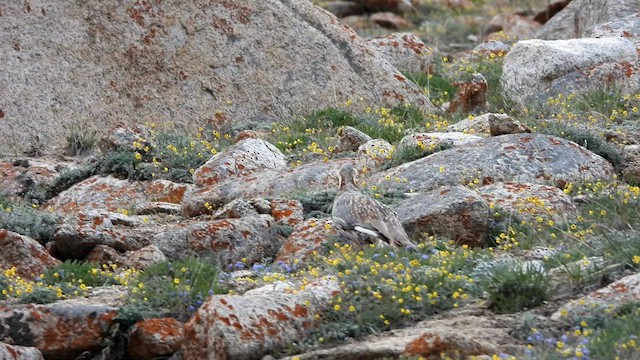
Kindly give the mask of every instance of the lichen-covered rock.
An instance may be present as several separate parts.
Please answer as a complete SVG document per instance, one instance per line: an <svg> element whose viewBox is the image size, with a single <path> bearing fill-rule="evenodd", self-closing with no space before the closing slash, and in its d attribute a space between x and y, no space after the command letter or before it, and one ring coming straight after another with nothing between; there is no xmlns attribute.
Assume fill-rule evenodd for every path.
<svg viewBox="0 0 640 360"><path fill-rule="evenodd" d="M363 99L362 105L379 104L388 108L410 103L425 110L431 108L430 102L417 86L406 79L391 65L380 57L352 30L333 15L307 1L269 0L230 0L207 3L193 2L129 2L90 0L80 3L68 2L55 7L17 2L6 3L3 7L4 30L0 36L0 62L6 65L0 76L3 119L0 123L0 133L6 135L0 147L17 152L30 145L23 140L23 129L39 129L48 142L56 145L63 142L66 128L78 122L99 119L95 127L108 128L116 124L133 125L145 118L159 123L182 121L185 128L194 128L202 124L245 126L251 124L267 124L289 116L337 106L349 100ZM31 65L31 71L23 72L25 62Z"/></svg>
<svg viewBox="0 0 640 360"><path fill-rule="evenodd" d="M289 197L292 192L309 192L337 187L337 171L345 162L354 161L351 159L343 158L324 162L312 162L284 170L266 170L239 178L229 179L221 183L197 188L187 194L182 204L182 214L187 217L191 217L210 213L212 208L216 209L238 198L251 199L259 196L268 197Z"/></svg>
<svg viewBox="0 0 640 360"><path fill-rule="evenodd" d="M435 132L433 133L413 133L402 138L397 147L396 151L400 154L409 151L415 151L434 152L439 146L458 146L471 143L481 139L481 137L460 132Z"/></svg>
<svg viewBox="0 0 640 360"><path fill-rule="evenodd" d="M32 279L41 274L48 268L57 265L60 261L51 256L47 250L39 243L35 240L25 236L4 229L0 229L0 259L0 268L6 270L15 267L17 274L23 278Z"/></svg>
<svg viewBox="0 0 640 360"><path fill-rule="evenodd" d="M53 180L59 174L55 164L47 162L30 159L0 162L0 195L12 199L17 199L22 196L32 187Z"/></svg>
<svg viewBox="0 0 640 360"><path fill-rule="evenodd" d="M389 12L379 12L377 13L371 14L369 18L372 23L377 25L382 28L396 30L406 30L412 27L413 25L410 21L399 15Z"/></svg>
<svg viewBox="0 0 640 360"><path fill-rule="evenodd" d="M143 125L136 125L129 128L121 125L118 125L111 129L99 140L97 144L102 153L105 153L113 151L120 151L133 152L137 151L143 154L152 150L157 146L149 129Z"/></svg>
<svg viewBox="0 0 640 360"><path fill-rule="evenodd" d="M210 185L218 183L229 178L236 178L255 173L260 170L270 169L275 170L283 170L286 166L286 161L284 156L277 147L261 139L249 138L238 143L222 152L215 155L203 165L196 169L193 175L194 182L198 185Z"/></svg>
<svg viewBox="0 0 640 360"><path fill-rule="evenodd" d="M640 301L640 273L627 276L578 299L572 300L558 309L551 317L553 320L563 319L568 313L577 318L587 315L594 312L611 311L623 304Z"/></svg>
<svg viewBox="0 0 640 360"><path fill-rule="evenodd" d="M468 134L490 134L491 122L512 121L514 120L507 114L493 113L487 113L471 118L466 118L448 127L448 131L461 132Z"/></svg>
<svg viewBox="0 0 640 360"><path fill-rule="evenodd" d="M432 190L444 185L477 183L485 185L505 181L518 181L542 184L547 184L552 181L561 188L568 183L581 183L585 181L600 179L611 179L614 173L612 165L601 157L570 141L552 136L539 134L515 134L484 138L473 143L442 151L429 156L373 175L368 182L377 183L379 187L392 187L397 190L407 192ZM392 182L396 176L400 181Z"/></svg>
<svg viewBox="0 0 640 360"><path fill-rule="evenodd" d="M627 16L638 11L640 4L640 0L621 0L617 1L599 0L573 0L561 11L554 16L535 34L534 38L545 39L549 40L554 39L564 39L585 37L588 30L600 24L616 20Z"/></svg>
<svg viewBox="0 0 640 360"><path fill-rule="evenodd" d="M632 41L638 47L640 47L640 12L636 12L636 13L607 22L599 24L585 31L584 37L596 37L615 36L624 37Z"/></svg>
<svg viewBox="0 0 640 360"><path fill-rule="evenodd" d="M46 359L59 360L74 359L85 351L96 351L101 349L110 336L110 329L117 314L117 308L101 305L80 304L70 301L63 301L52 304L40 305L0 306L0 341L17 345L34 347L38 349Z"/></svg>
<svg viewBox="0 0 640 360"><path fill-rule="evenodd" d="M433 50L427 47L418 36L410 33L393 33L381 37L377 37L367 41L372 47L400 71L407 71L413 73L425 73L429 72L432 60Z"/></svg>
<svg viewBox="0 0 640 360"><path fill-rule="evenodd" d="M104 177L94 176L76 184L62 192L48 202L45 206L49 207L58 212L71 213L89 210L104 210L113 212L125 210L129 211L133 208L147 202L159 202L180 203L186 191L194 185L176 183L166 180L157 180L146 182L122 180L110 176Z"/></svg>
<svg viewBox="0 0 640 360"><path fill-rule="evenodd" d="M213 257L223 265L233 265L242 260L248 264L252 264L266 258L273 257L279 249L282 243L277 231L273 218L269 215L260 215L258 216L197 222L185 225L180 224L154 236L151 243L155 245L170 259L179 259L191 254Z"/></svg>
<svg viewBox="0 0 640 360"><path fill-rule="evenodd" d="M623 162L621 165L621 173L624 180L630 184L638 186L640 185L640 145L629 145L625 147L623 153Z"/></svg>
<svg viewBox="0 0 640 360"><path fill-rule="evenodd" d="M307 284L304 290L294 292L268 290L250 295L237 296L231 295L214 295L205 302L185 325L185 332L182 353L185 360L242 359L261 359L265 354L283 349L292 342L301 340L313 327L316 321L314 316L327 307L332 296L340 291L336 280L324 280Z"/></svg>
<svg viewBox="0 0 640 360"><path fill-rule="evenodd" d="M270 213L276 223L290 226L294 226L300 223L304 220L304 216L303 207L300 201L281 198L275 198L270 201Z"/></svg>
<svg viewBox="0 0 640 360"><path fill-rule="evenodd" d="M399 219L408 233L417 238L424 234L442 236L452 239L457 243L472 246L482 246L489 225L489 206L479 195L463 186L456 186L452 187L445 187L411 197L394 208L397 213Z"/></svg>
<svg viewBox="0 0 640 360"><path fill-rule="evenodd" d="M551 220L559 225L575 220L578 213L577 209L573 203L571 197L558 188L546 185L515 182L502 182L478 188L476 190L492 207L504 211L519 220L525 220L534 224L540 222L547 224Z"/></svg>
<svg viewBox="0 0 640 360"><path fill-rule="evenodd" d="M128 349L127 353L132 360L149 360L156 359L160 357L166 357L171 355L180 349L183 339L183 324L172 318L155 318L140 321L133 325L128 340Z"/></svg>
<svg viewBox="0 0 640 360"><path fill-rule="evenodd" d="M339 129L337 133L337 141L338 143L335 149L335 152L339 152L354 151L358 149L358 147L373 139L369 135L353 127L349 126L344 126Z"/></svg>
<svg viewBox="0 0 640 360"><path fill-rule="evenodd" d="M105 245L121 252L139 249L149 244L148 237L155 232L151 224L143 229L138 227L144 224L143 220L138 217L98 210L81 212L67 217L54 234L54 242L57 255L65 259L83 259L98 245ZM136 231L131 230L135 225Z"/></svg>
<svg viewBox="0 0 640 360"><path fill-rule="evenodd" d="M4 343L0 343L0 358L4 360L45 360L41 352L36 348L32 347L14 346Z"/></svg>
<svg viewBox="0 0 640 360"><path fill-rule="evenodd" d="M389 142L383 139L373 139L360 146L357 151L359 164L369 169L376 169L391 159L395 149Z"/></svg>
<svg viewBox="0 0 640 360"><path fill-rule="evenodd" d="M332 226L331 220L327 218L322 219L310 218L294 227L293 232L289 235L276 255L275 261L290 264L295 260L304 261L312 255L314 251L320 250L323 246L331 243L331 239L336 233Z"/></svg>
<svg viewBox="0 0 640 360"><path fill-rule="evenodd" d="M558 93L574 93L591 89L594 84L615 83L624 89L625 93L632 94L639 90L638 74L640 69L636 46L628 39L617 37L606 37L548 41L536 39L518 42L505 57L501 81L503 86L505 95L514 100L522 103L535 98L545 99Z"/></svg>
<svg viewBox="0 0 640 360"><path fill-rule="evenodd" d="M531 133L531 129L524 124L509 117L508 118L502 117L489 117L489 131L492 136L497 136L510 134L527 133Z"/></svg>

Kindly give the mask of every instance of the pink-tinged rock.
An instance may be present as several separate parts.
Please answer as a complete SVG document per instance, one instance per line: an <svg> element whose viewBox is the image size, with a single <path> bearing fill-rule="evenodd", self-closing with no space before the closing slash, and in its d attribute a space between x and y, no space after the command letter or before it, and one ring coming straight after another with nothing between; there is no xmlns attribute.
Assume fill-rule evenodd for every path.
<svg viewBox="0 0 640 360"><path fill-rule="evenodd" d="M332 1L322 6L335 15L340 18L342 17L361 14L364 10L362 6L356 2L350 1L343 1L340 0L336 1Z"/></svg>
<svg viewBox="0 0 640 360"><path fill-rule="evenodd" d="M44 358L39 350L33 347L13 346L8 344L0 343L0 359L7 360L44 360Z"/></svg>
<svg viewBox="0 0 640 360"><path fill-rule="evenodd" d="M83 259L98 245L105 245L119 251L136 250L150 244L148 238L157 231L150 225L143 229L137 228L143 224L142 220L134 216L129 216L122 214L95 210L97 211L85 211L67 217L54 234L55 253L62 258L69 259Z"/></svg>
<svg viewBox="0 0 640 360"><path fill-rule="evenodd" d="M330 243L332 235L336 235L335 231L331 226L331 220L327 218L323 219L310 218L294 227L292 234L286 239L276 256L276 262L290 263L294 260L298 260L303 261L312 256L313 252L321 249L324 244Z"/></svg>
<svg viewBox="0 0 640 360"><path fill-rule="evenodd" d="M68 301L64 301L51 304L41 305L0 306L0 341L14 345L34 347L38 349L47 360L64 360L73 359L86 351L96 351L102 348L110 335L109 331L117 314L117 308L100 305L94 305L80 304Z"/></svg>
<svg viewBox="0 0 640 360"><path fill-rule="evenodd" d="M154 264L162 262L167 260L166 256L162 252L157 246L153 245L149 245L137 250L125 253L125 257L124 262L126 266L139 269L144 269Z"/></svg>
<svg viewBox="0 0 640 360"><path fill-rule="evenodd" d="M277 231L273 218L267 214L251 217L197 222L186 225L179 225L175 228L163 232L153 237L152 242L170 259L178 259L190 254L196 254L200 256L210 256L216 259L223 265L232 265L244 259L250 265L264 258L271 258L276 254L282 244L282 240Z"/></svg>
<svg viewBox="0 0 640 360"><path fill-rule="evenodd" d="M520 182L505 182L481 187L476 190L491 206L509 213L517 219L524 220L535 224L539 218L543 219L545 224L552 219L555 223L562 224L575 220L577 214L577 210L570 197L557 187Z"/></svg>
<svg viewBox="0 0 640 360"><path fill-rule="evenodd" d="M395 207L399 219L409 234L417 239L423 234L443 236L453 240L457 243L472 246L484 246L484 238L488 229L489 221L489 206L479 195L463 186L447 186L436 190L413 196Z"/></svg>
<svg viewBox="0 0 640 360"><path fill-rule="evenodd" d="M304 220L303 205L297 200L292 200L281 198L277 198L270 201L271 212L270 213L276 223L284 225L295 226Z"/></svg>
<svg viewBox="0 0 640 360"><path fill-rule="evenodd" d="M10 162L0 162L0 196L5 196L13 199L17 199L27 190L29 186L50 181L58 175L55 164L29 159Z"/></svg>
<svg viewBox="0 0 640 360"><path fill-rule="evenodd" d="M237 198L252 199L258 197L287 197L294 191L310 192L337 187L337 170L346 162L352 162L352 159L343 158L326 162L314 162L282 170L267 170L237 178L227 180L213 185L198 187L185 195L185 199L182 203L182 213L186 218L211 213L211 207L219 208Z"/></svg>
<svg viewBox="0 0 640 360"><path fill-rule="evenodd" d="M101 265L104 264L110 264L123 265L123 258L116 250L111 247L104 245L99 244L94 247L88 254L84 259L84 260L92 263Z"/></svg>
<svg viewBox="0 0 640 360"><path fill-rule="evenodd" d="M533 34L543 26L540 23L521 15L513 14L498 14L490 22L485 32L487 34L489 34L489 39L493 38L492 33L501 32L499 35L495 36L496 40L504 39L505 35L509 39L518 39L522 40L532 38Z"/></svg>
<svg viewBox="0 0 640 360"><path fill-rule="evenodd" d="M137 125L130 127L123 126L122 124L118 124L118 125L109 130L98 142L98 146L102 153L106 153L112 151L120 151L133 152L137 151L143 154L153 149L156 145L153 140L153 136L147 127L143 125ZM143 150L147 147L147 151Z"/></svg>
<svg viewBox="0 0 640 360"><path fill-rule="evenodd" d="M253 294L240 296L224 295L215 295L209 298L185 325L182 352L185 360L242 359L261 359L265 354L283 349L293 341L298 341L315 326L315 315L327 307L331 298L341 290L334 279L327 279L308 284L304 290L295 292L277 291L272 284L263 289L250 290Z"/></svg>
<svg viewBox="0 0 640 360"><path fill-rule="evenodd" d="M410 28L413 26L412 23L401 16L390 12L380 12L371 15L370 20L375 24L383 28L397 30L405 30Z"/></svg>
<svg viewBox="0 0 640 360"><path fill-rule="evenodd" d="M167 357L180 349L183 338L183 324L172 318L156 318L137 322L132 328L128 340L128 355L133 360L150 360L162 357Z"/></svg>
<svg viewBox="0 0 640 360"><path fill-rule="evenodd" d="M394 33L381 37L377 37L367 41L373 48L395 67L401 71L406 71L414 73L426 73L430 72L433 50L428 48L418 36L410 33Z"/></svg>
<svg viewBox="0 0 640 360"><path fill-rule="evenodd" d="M621 305L631 302L636 302L640 301L640 273L636 273L625 277L578 299L572 300L564 305L550 317L555 320L562 319L567 313L575 318L579 318L590 313L606 311L612 311Z"/></svg>
<svg viewBox="0 0 640 360"><path fill-rule="evenodd" d="M129 210L148 202L159 202L180 203L185 193L192 185L176 183L166 180L156 180L148 182L121 180L110 176L106 177L94 176L74 185L70 188L62 192L45 204L46 207L52 207L56 212L71 213L89 210L105 210L114 212L118 210Z"/></svg>
<svg viewBox="0 0 640 360"><path fill-rule="evenodd" d="M267 169L280 170L285 169L287 164L285 157L277 147L261 139L249 138L236 144L222 152L215 155L204 164L197 169L193 175L194 182L198 185L210 185L215 184L230 178L237 178L254 173L258 171Z"/></svg>
<svg viewBox="0 0 640 360"><path fill-rule="evenodd" d="M0 259L0 266L5 269L15 267L17 274L25 278L32 278L41 274L48 268L57 265L60 261L51 256L47 250L39 243L35 240L17 233L11 232L4 229L0 229Z"/></svg>

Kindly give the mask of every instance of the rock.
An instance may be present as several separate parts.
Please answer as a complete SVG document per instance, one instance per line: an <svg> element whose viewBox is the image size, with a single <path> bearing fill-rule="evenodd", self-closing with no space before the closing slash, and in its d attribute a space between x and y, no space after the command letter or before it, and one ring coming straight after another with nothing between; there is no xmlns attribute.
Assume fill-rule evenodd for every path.
<svg viewBox="0 0 640 360"><path fill-rule="evenodd" d="M383 139L373 139L361 145L358 149L358 162L360 164L368 169L374 169L378 168L391 159L395 149L389 142Z"/></svg>
<svg viewBox="0 0 640 360"><path fill-rule="evenodd" d="M185 360L218 359L259 359L265 355L285 348L294 341L298 341L316 324L314 316L327 307L332 296L340 291L339 284L334 280L324 280L306 285L305 289L296 292L268 291L252 295L235 296L231 295L214 295L205 302L185 325L185 333L182 351Z"/></svg>
<svg viewBox="0 0 640 360"><path fill-rule="evenodd" d="M68 3L58 7L12 3L3 7L3 18L8 19L3 26L0 60L6 67L1 76L3 105L0 132L5 135L1 150L19 151L29 146L22 135L24 129L40 129L51 145L63 143L65 134L63 129L82 121L89 123L96 120L94 127L109 128L117 124L130 126L142 119L153 119L158 123L182 121L180 125L187 129L208 123L215 127L226 126L245 127L251 124L264 125L289 116L337 106L351 99L364 99L363 104L391 107L409 103L426 110L432 107L428 99L416 85L406 80L389 64L378 56L357 34L331 14L308 1L258 0L230 0L208 4L163 2L141 3L90 0L82 3ZM410 1L393 1L396 10ZM23 72L24 64L30 64L30 72ZM280 98L276 107L273 98ZM289 96L280 96L286 90Z"/></svg>
<svg viewBox="0 0 640 360"><path fill-rule="evenodd" d="M267 169L280 170L286 168L286 161L284 156L277 147L261 139L257 139L249 138L238 143L222 152L215 155L203 165L196 169L193 175L194 182L198 185L210 185L218 183L229 178L237 178L246 175L252 174L258 171Z"/></svg>
<svg viewBox="0 0 640 360"><path fill-rule="evenodd" d="M622 304L640 301L640 273L636 273L625 277L578 299L572 300L558 309L551 317L554 320L558 320L564 317L564 314L569 314L573 317L579 318L595 312L609 311L613 311Z"/></svg>
<svg viewBox="0 0 640 360"><path fill-rule="evenodd" d="M65 213L72 213L90 210L104 210L113 212L126 210L130 212L148 202L159 202L180 203L186 191L194 185L176 183L166 180L157 180L146 182L122 180L110 176L104 177L94 176L72 186L47 202L45 206L50 207L55 211Z"/></svg>
<svg viewBox="0 0 640 360"><path fill-rule="evenodd" d="M443 357L466 359L473 358L481 359L484 354L490 360L492 355L521 353L524 348L513 344L512 329L521 325L511 315L449 314L443 319L424 321L406 328L371 336L342 345L282 358L283 360L354 359L412 358L437 359Z"/></svg>
<svg viewBox="0 0 640 360"><path fill-rule="evenodd" d="M182 204L182 214L186 217L191 217L209 213L211 207L218 208L231 201L238 198L248 199L258 197L287 197L296 192L311 192L335 187L337 183L336 171L346 162L353 162L353 159L343 158L324 162L313 162L279 171L273 170L266 170L237 179L229 179L218 184L200 187L187 194Z"/></svg>
<svg viewBox="0 0 640 360"><path fill-rule="evenodd" d="M638 11L640 4L640 0L622 0L613 2L605 0L573 0L561 11L554 16L535 34L534 38L550 40L555 39L567 39L584 37L584 32L589 29L597 25L627 16Z"/></svg>
<svg viewBox="0 0 640 360"><path fill-rule="evenodd" d="M267 214L251 217L197 222L186 225L179 225L156 235L152 239L152 243L158 247L164 255L173 260L182 258L190 254L196 254L202 257L211 257L217 260L222 266L233 265L244 258L249 265L266 258L273 257L280 248L282 240L278 236L273 218Z"/></svg>
<svg viewBox="0 0 640 360"><path fill-rule="evenodd" d="M571 199L571 197L556 187L544 185L519 182L500 182L491 185L479 187L476 190L485 201L497 209L505 211L517 220L525 220L532 224L543 222L546 224L551 220L558 225L566 224L576 219L578 211Z"/></svg>
<svg viewBox="0 0 640 360"><path fill-rule="evenodd" d="M492 136L497 136L509 134L527 133L531 133L531 129L524 124L509 117L502 117L494 116L489 118L489 131Z"/></svg>
<svg viewBox="0 0 640 360"><path fill-rule="evenodd" d="M135 204L133 212L137 215L156 215L160 214L177 215L181 213L181 208L179 204L167 202L151 201L153 202L147 202L140 204Z"/></svg>
<svg viewBox="0 0 640 360"><path fill-rule="evenodd" d="M467 134L490 134L491 123L499 123L503 121L510 122L517 122L508 115L507 114L493 113L487 113L471 118L466 118L448 127L448 131L463 132Z"/></svg>
<svg viewBox="0 0 640 360"><path fill-rule="evenodd" d="M270 200L270 214L273 218L276 224L295 226L305 220L304 219L303 207L299 200L292 200L280 198Z"/></svg>
<svg viewBox="0 0 640 360"><path fill-rule="evenodd" d="M624 147L623 154L623 162L620 167L622 169L620 170L623 180L632 185L640 186L640 145L629 145Z"/></svg>
<svg viewBox="0 0 640 360"><path fill-rule="evenodd" d="M394 208L403 226L412 237L417 238L424 234L442 236L452 239L457 243L472 246L483 246L489 222L489 206L481 197L474 192L462 186L453 187L446 187L411 197Z"/></svg>
<svg viewBox="0 0 640 360"><path fill-rule="evenodd" d="M549 2L547 6L542 10L538 12L533 16L532 20L533 20L541 24L544 24L548 22L548 20L552 18L569 4L573 0L554 0L556 1Z"/></svg>
<svg viewBox="0 0 640 360"><path fill-rule="evenodd" d="M546 185L553 180L558 187L563 188L568 183L578 184L599 179L611 179L614 173L612 165L601 157L570 141L552 136L535 134L518 134L484 138L473 143L442 151L428 156L373 175L368 181L381 187L390 185L398 191L428 191L444 185L465 184L474 183L486 185L498 182L511 181L527 182ZM401 181L391 184L389 179L397 178Z"/></svg>
<svg viewBox="0 0 640 360"><path fill-rule="evenodd" d="M582 289L595 287L603 283L606 274L611 272L612 268L605 265L604 257L585 257L584 259L560 265L548 271L549 299L556 300L571 297Z"/></svg>
<svg viewBox="0 0 640 360"><path fill-rule="evenodd" d="M127 127L122 125L118 125L107 132L97 143L98 147L103 154L110 152L135 152L137 151L144 154L150 151L156 147L152 134L146 126L142 125L136 125L131 127Z"/></svg>
<svg viewBox="0 0 640 360"><path fill-rule="evenodd" d="M339 18L354 15L358 15L362 14L364 10L362 6L356 2L350 1L331 1L323 6L323 7Z"/></svg>
<svg viewBox="0 0 640 360"><path fill-rule="evenodd" d="M95 352L100 350L111 336L110 329L117 314L117 308L103 305L96 305L80 304L65 300L45 305L32 305L0 306L0 341L22 346L31 346L37 348L46 359L59 360L74 359L85 351Z"/></svg>
<svg viewBox="0 0 640 360"><path fill-rule="evenodd" d="M624 91L632 94L638 90L638 56L635 45L627 39L615 37L548 41L542 40L530 40L517 42L510 52L505 56L501 81L503 86L505 95L514 100L523 103L532 98L544 99L548 96L554 96L558 93L574 93L587 90L594 86L600 86L604 83L610 84L614 83L625 89Z"/></svg>
<svg viewBox="0 0 640 360"><path fill-rule="evenodd" d="M472 143L481 139L481 137L460 132L435 132L433 133L413 133L402 138L397 147L397 152L401 154L406 151L423 151L432 152L442 146L453 147Z"/></svg>
<svg viewBox="0 0 640 360"><path fill-rule="evenodd" d="M504 37L505 36L510 39L530 39L541 28L541 24L525 16L514 14L498 14L493 17L487 26L484 34L488 35L490 39L492 33L502 32L499 36Z"/></svg>
<svg viewBox="0 0 640 360"><path fill-rule="evenodd" d="M410 0L363 0L359 3L365 8L366 11L371 13L388 11L399 12L405 12L415 10Z"/></svg>
<svg viewBox="0 0 640 360"><path fill-rule="evenodd" d="M45 360L41 352L36 348L32 347L14 346L4 343L0 343L0 358L4 360Z"/></svg>
<svg viewBox="0 0 640 360"><path fill-rule="evenodd" d="M584 37L593 37L597 38L602 37L622 37L626 38L634 43L636 47L640 47L640 12L636 12L636 13L604 23L599 24L585 31Z"/></svg>
<svg viewBox="0 0 640 360"><path fill-rule="evenodd" d="M235 199L216 211L212 214L212 218L217 219L239 218L255 216L258 216L259 214L251 204L248 200L242 199Z"/></svg>
<svg viewBox="0 0 640 360"><path fill-rule="evenodd" d="M148 245L148 237L157 230L149 227L142 229L137 227L143 224L142 220L137 220L132 216L95 210L78 213L67 217L54 234L55 247L57 254L64 259L83 259L98 245L105 245L119 251L136 250ZM136 231L131 231L132 225L136 227Z"/></svg>
<svg viewBox="0 0 640 360"><path fill-rule="evenodd" d="M447 109L447 113L454 113L458 111L475 114L485 112L487 108L487 96L488 86L486 78L481 73L475 73L470 81L466 82L457 82L453 84L459 88L453 100Z"/></svg>
<svg viewBox="0 0 640 360"><path fill-rule="evenodd" d="M503 55L507 53L511 50L511 46L502 42L495 40L489 40L477 45L472 52L481 54L485 56L492 54L498 55L501 54Z"/></svg>
<svg viewBox="0 0 640 360"><path fill-rule="evenodd" d="M331 237L337 235L332 226L331 220L327 218L322 219L310 218L295 226L292 233L287 238L275 257L275 262L281 262L287 264L291 263L297 259L303 262L313 255L313 252L322 249L323 246L331 243Z"/></svg>
<svg viewBox="0 0 640 360"><path fill-rule="evenodd" d="M419 37L411 33L393 33L385 36L375 38L368 40L368 44L372 47L391 64L400 71L404 71L414 73L428 73L431 67L433 50L428 48Z"/></svg>
<svg viewBox="0 0 640 360"><path fill-rule="evenodd" d="M43 273L47 269L60 263L60 261L51 256L43 246L35 240L25 236L4 229L0 229L0 249L3 249L0 253L0 262L5 270L15 267L17 275L27 279L31 279Z"/></svg>
<svg viewBox="0 0 640 360"><path fill-rule="evenodd" d="M401 16L395 14L390 12L379 12L371 15L370 17L370 21L379 26L386 29L399 30L404 30L408 29L412 27L412 23Z"/></svg>
<svg viewBox="0 0 640 360"><path fill-rule="evenodd" d="M127 267L135 268L140 269L144 269L154 264L162 262L167 260L166 256L162 252L157 246L153 245L149 245L137 250L125 253L125 257L124 262Z"/></svg>
<svg viewBox="0 0 640 360"><path fill-rule="evenodd" d="M121 255L114 249L108 246L99 244L94 247L87 255L83 260L96 264L113 264L122 265L123 259Z"/></svg>
<svg viewBox="0 0 640 360"><path fill-rule="evenodd" d="M155 318L140 321L133 325L128 340L128 349L127 353L132 360L150 360L171 355L175 352L180 349L183 338L183 324L172 318Z"/></svg>
<svg viewBox="0 0 640 360"><path fill-rule="evenodd" d="M369 141L373 139L370 136L359 130L353 127L349 126L344 126L339 129L337 133L337 141L338 143L335 149L335 152L339 152L356 151L360 146Z"/></svg>
<svg viewBox="0 0 640 360"><path fill-rule="evenodd" d="M52 181L60 173L56 170L57 164L29 159L0 162L0 196L7 197L12 200L17 201L33 187Z"/></svg>

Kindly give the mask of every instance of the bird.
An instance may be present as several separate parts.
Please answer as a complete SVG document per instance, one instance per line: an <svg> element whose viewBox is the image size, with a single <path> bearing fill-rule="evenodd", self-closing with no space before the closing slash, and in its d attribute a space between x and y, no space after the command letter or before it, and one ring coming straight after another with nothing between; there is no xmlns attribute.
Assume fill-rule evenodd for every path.
<svg viewBox="0 0 640 360"><path fill-rule="evenodd" d="M333 203L332 214L333 225L340 237L344 240L358 244L374 244L380 247L387 245L393 248L401 247L416 250L417 246L410 241L395 212L385 205L361 192L357 185L357 171L351 163L347 163L338 170L338 193Z"/></svg>

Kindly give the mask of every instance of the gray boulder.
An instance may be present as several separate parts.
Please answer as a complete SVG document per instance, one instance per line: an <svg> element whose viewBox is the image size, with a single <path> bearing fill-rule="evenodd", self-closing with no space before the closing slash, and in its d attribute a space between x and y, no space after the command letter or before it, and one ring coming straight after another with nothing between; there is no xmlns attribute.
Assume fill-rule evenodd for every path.
<svg viewBox="0 0 640 360"><path fill-rule="evenodd" d="M3 4L0 32L0 95L4 117L0 123L0 132L6 136L2 146L17 151L30 146L24 142L24 129L34 129L51 144L61 144L68 129L83 122L88 130L101 130L119 123L132 125L143 119L152 119L157 123L180 121L182 127L194 129L202 124L241 126L252 124L266 124L291 116L342 104L348 100L363 99L360 103L392 107L408 103L424 109L432 108L430 102L417 86L407 80L391 65L380 57L352 30L333 15L307 1L273 0L235 0L207 2L132 2L88 0L77 2L31 4L13 1Z"/></svg>

